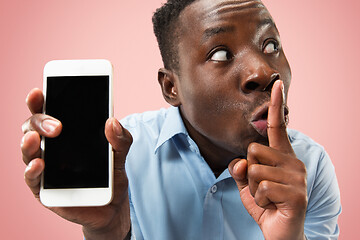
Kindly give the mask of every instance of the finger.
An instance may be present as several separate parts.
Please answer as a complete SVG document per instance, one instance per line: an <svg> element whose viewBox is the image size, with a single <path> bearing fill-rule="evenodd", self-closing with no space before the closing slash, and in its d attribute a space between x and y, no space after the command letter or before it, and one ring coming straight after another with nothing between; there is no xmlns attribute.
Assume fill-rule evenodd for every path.
<svg viewBox="0 0 360 240"><path fill-rule="evenodd" d="M240 192L241 191L248 185L247 173L247 169L248 163L246 159L236 159L231 162L230 163L228 167L229 171L229 172L235 181Z"/></svg>
<svg viewBox="0 0 360 240"><path fill-rule="evenodd" d="M270 166L286 166L291 165L294 161L297 162L296 156L289 156L289 154L280 151L264 145L257 143L252 143L248 145L247 155L247 159L249 163L249 165L254 164L262 164Z"/></svg>
<svg viewBox="0 0 360 240"><path fill-rule="evenodd" d="M261 207L267 209L273 209L277 208L276 205L283 203L289 200L289 195L292 191L291 187L288 186L283 184L265 180L261 181L257 190L254 197L256 204Z"/></svg>
<svg viewBox="0 0 360 240"><path fill-rule="evenodd" d="M298 211L304 214L306 209L307 203L307 196L306 192L301 189L291 186L279 183L268 181L262 181L259 186L254 198L257 205L263 208L274 208L275 205L277 209L289 210L290 209L298 209Z"/></svg>
<svg viewBox="0 0 360 240"><path fill-rule="evenodd" d="M28 132L23 136L21 144L21 149L24 163L28 165L30 161L35 158L39 158L41 154L40 143L41 141L40 136L37 132L33 131L29 131L31 132Z"/></svg>
<svg viewBox="0 0 360 240"><path fill-rule="evenodd" d="M298 178L302 177L302 175L298 177L297 178L297 173L294 171L282 168L269 166L258 164L253 164L249 166L248 167L248 174L249 188L252 195L253 196L255 196L255 194L258 190L259 184L263 181L269 181L283 184L288 185L298 185L296 181Z"/></svg>
<svg viewBox="0 0 360 240"><path fill-rule="evenodd" d="M38 132L41 136L50 137L55 137L59 135L62 129L62 125L60 121L50 116L42 114L35 114L25 121L25 122L22 126L22 130L24 134L30 131L34 131Z"/></svg>
<svg viewBox="0 0 360 240"><path fill-rule="evenodd" d="M105 128L105 134L110 144L112 145L114 153L114 164L115 169L124 169L124 167L126 156L132 143L132 137L129 131L122 127L118 120L114 118L111 118L107 120Z"/></svg>
<svg viewBox="0 0 360 240"><path fill-rule="evenodd" d="M285 98L283 82L280 80L278 80L274 83L271 94L271 98L268 113L268 126L267 130L269 141L269 145L270 147L281 151L285 153L293 153L293 152L288 136L286 129L286 123L284 115L285 102Z"/></svg>
<svg viewBox="0 0 360 240"><path fill-rule="evenodd" d="M28 107L32 114L41 113L43 110L44 98L43 94L41 90L37 88L35 88L31 90L27 96L26 101Z"/></svg>
<svg viewBox="0 0 360 240"><path fill-rule="evenodd" d="M38 198L39 196L40 189L40 185L41 175L44 169L44 162L42 159L38 158L36 158L29 163L25 170L24 177L26 183L34 195L34 196Z"/></svg>
<svg viewBox="0 0 360 240"><path fill-rule="evenodd" d="M250 193L249 187L245 187L240 193L240 197L243 204L245 208L253 219L259 224L260 217L261 217L264 211L264 209L258 206L254 198Z"/></svg>

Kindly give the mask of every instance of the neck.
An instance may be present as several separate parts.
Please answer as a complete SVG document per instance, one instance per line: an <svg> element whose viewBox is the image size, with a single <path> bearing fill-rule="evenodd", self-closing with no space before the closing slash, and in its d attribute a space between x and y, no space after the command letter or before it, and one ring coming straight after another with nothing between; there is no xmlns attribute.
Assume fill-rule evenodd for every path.
<svg viewBox="0 0 360 240"><path fill-rule="evenodd" d="M199 149L201 154L213 172L216 177L217 177L227 168L229 163L237 156L225 149L220 147L208 138L197 131L187 120L187 119L182 116L183 121L186 128L190 136L196 143Z"/></svg>

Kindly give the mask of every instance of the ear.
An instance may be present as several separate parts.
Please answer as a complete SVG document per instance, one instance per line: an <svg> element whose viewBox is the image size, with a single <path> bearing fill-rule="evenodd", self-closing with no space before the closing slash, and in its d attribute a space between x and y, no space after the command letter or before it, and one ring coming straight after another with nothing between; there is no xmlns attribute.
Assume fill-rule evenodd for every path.
<svg viewBox="0 0 360 240"><path fill-rule="evenodd" d="M162 93L165 100L171 105L177 107L181 105L181 102L179 97L177 83L178 85L178 80L177 75L172 72L172 71L162 68L158 70L158 81L161 87Z"/></svg>

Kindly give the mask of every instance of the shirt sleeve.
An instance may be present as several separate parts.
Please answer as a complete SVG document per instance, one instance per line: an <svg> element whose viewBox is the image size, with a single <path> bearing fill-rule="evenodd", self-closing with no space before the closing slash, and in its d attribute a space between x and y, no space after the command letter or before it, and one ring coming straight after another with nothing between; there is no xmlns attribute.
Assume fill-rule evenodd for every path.
<svg viewBox="0 0 360 240"><path fill-rule="evenodd" d="M308 239L325 240L330 240L337 239L339 235L339 228L337 223L338 217L341 212L340 193L336 176L334 167L327 153L323 151L320 156L317 168L315 179L310 189L311 189L309 196L308 204L305 222L305 234Z"/></svg>

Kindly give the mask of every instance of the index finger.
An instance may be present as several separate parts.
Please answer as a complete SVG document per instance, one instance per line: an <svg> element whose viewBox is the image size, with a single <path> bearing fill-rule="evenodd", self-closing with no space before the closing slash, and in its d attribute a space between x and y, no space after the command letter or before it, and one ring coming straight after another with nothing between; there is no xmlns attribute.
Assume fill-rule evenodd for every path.
<svg viewBox="0 0 360 240"><path fill-rule="evenodd" d="M33 88L29 93L26 98L26 102L28 107L32 114L41 113L42 113L43 109L44 99L43 93L40 89L36 88Z"/></svg>
<svg viewBox="0 0 360 240"><path fill-rule="evenodd" d="M269 147L276 149L285 153L293 153L293 150L289 140L286 128L286 123L284 114L285 102L284 86L282 80L278 80L274 83L271 94L271 98L268 113L268 123L267 130L269 142Z"/></svg>

